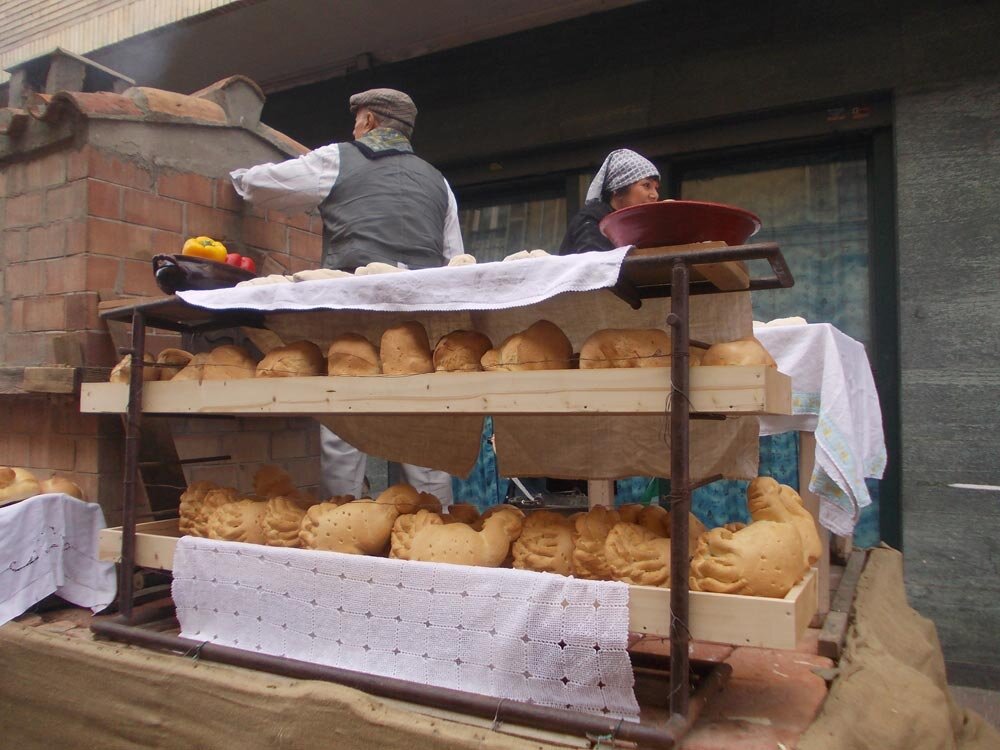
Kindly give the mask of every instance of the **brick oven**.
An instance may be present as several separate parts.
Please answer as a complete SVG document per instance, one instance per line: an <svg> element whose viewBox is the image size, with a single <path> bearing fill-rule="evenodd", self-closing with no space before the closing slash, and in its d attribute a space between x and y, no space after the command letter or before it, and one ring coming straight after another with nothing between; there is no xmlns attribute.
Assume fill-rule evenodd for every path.
<svg viewBox="0 0 1000 750"><path fill-rule="evenodd" d="M4 292L0 312L0 419L6 428L0 435L0 465L24 466L45 479L51 471L70 477L103 507L109 523L116 523L121 509L122 426L117 416L80 415L77 390L81 378L101 379L119 358L115 345L127 344L127 330L111 332L98 310L121 300L162 296L152 277L151 258L156 253L179 253L185 237L207 235L224 240L230 250L254 257L260 273L290 272L318 266L321 249L319 216L289 216L252 209L235 194L226 175L235 168L303 154L306 147L259 122L265 96L253 81L236 75L190 95L129 85L125 78L61 50L13 69L10 107L0 109L0 277ZM314 421L306 419L170 419L170 431L180 460L229 455L229 460L184 465L188 481L208 478L246 490L258 465L271 462L282 464L307 488L318 480L318 438ZM181 344L174 334L153 331L149 341L152 351Z"/></svg>

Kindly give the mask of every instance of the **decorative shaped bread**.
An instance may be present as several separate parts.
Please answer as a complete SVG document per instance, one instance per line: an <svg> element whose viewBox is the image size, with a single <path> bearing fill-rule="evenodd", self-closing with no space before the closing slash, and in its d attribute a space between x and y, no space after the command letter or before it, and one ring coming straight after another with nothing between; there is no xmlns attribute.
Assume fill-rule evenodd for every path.
<svg viewBox="0 0 1000 750"><path fill-rule="evenodd" d="M327 369L329 375L351 376L372 375L380 374L382 370L378 351L372 343L362 335L354 333L346 333L338 336L332 341L328 349L327 358Z"/></svg>
<svg viewBox="0 0 1000 750"><path fill-rule="evenodd" d="M704 524L693 514L689 512L688 517L688 548L689 556L693 555L697 547L700 537L706 530ZM663 528L667 537L673 539L672 520L669 512L664 509L665 513L662 519Z"/></svg>
<svg viewBox="0 0 1000 750"><path fill-rule="evenodd" d="M45 480L40 483L40 493L59 493L66 494L81 500L86 500L85 494L79 485L65 477L60 475L53 474L49 479Z"/></svg>
<svg viewBox="0 0 1000 750"><path fill-rule="evenodd" d="M440 525L444 523L441 516L429 510L419 510L415 513L402 515L397 517L392 527L390 538L390 547L389 558L411 560L412 541L416 532L428 525Z"/></svg>
<svg viewBox="0 0 1000 750"><path fill-rule="evenodd" d="M129 384L131 376L131 369L132 355L128 353L112 370L109 378L109 382L116 383L122 383ZM159 379L159 370L154 366L156 361L149 353L145 353L143 359L145 365L142 371L142 378L144 382L155 381Z"/></svg>
<svg viewBox="0 0 1000 750"><path fill-rule="evenodd" d="M158 379L164 381L173 379L177 374L191 363L195 355L187 351L175 348L165 348L156 356L156 362L159 373Z"/></svg>
<svg viewBox="0 0 1000 750"><path fill-rule="evenodd" d="M705 366L730 365L735 366L764 365L774 368L778 368L776 362L760 341L751 336L746 338L728 342L722 342L714 344L704 353L701 364Z"/></svg>
<svg viewBox="0 0 1000 750"><path fill-rule="evenodd" d="M611 580L612 573L605 556L605 542L610 531L620 520L619 513L602 505L597 505L585 513L578 514L575 520L576 542L573 554L573 563L574 573L577 577L595 580Z"/></svg>
<svg viewBox="0 0 1000 750"><path fill-rule="evenodd" d="M525 330L508 337L498 348L486 352L481 361L484 369L511 371L567 369L571 367L572 345L563 331L555 324L547 320L540 320Z"/></svg>
<svg viewBox="0 0 1000 750"><path fill-rule="evenodd" d="M371 262L365 266L357 267L354 273L355 276L378 275L378 274L399 273L408 270L382 262Z"/></svg>
<svg viewBox="0 0 1000 750"><path fill-rule="evenodd" d="M254 487L254 494L262 498L268 498L276 496L290 496L299 494L290 474L278 465L268 464L260 467L255 474L253 479Z"/></svg>
<svg viewBox="0 0 1000 750"><path fill-rule="evenodd" d="M800 534L793 524L769 521L757 521L736 532L721 528L712 529L703 535L691 563L690 574L691 590L782 598L800 580L806 571Z"/></svg>
<svg viewBox="0 0 1000 750"><path fill-rule="evenodd" d="M213 487L202 493L197 494L186 502L182 494L180 530L184 533L199 537L208 537L208 522L211 515L217 508L228 503L237 501L239 497L238 491L233 488L225 488Z"/></svg>
<svg viewBox="0 0 1000 750"><path fill-rule="evenodd" d="M235 285L236 287L257 286L291 283L293 280L292 276L281 274L269 274L269 275L257 277L247 280L239 282Z"/></svg>
<svg viewBox="0 0 1000 750"><path fill-rule="evenodd" d="M428 510L435 513L440 513L442 508L440 500L434 495L430 493L420 492L410 485L405 483L400 483L389 487L378 496L375 502L394 506L400 514L414 513L421 509Z"/></svg>
<svg viewBox="0 0 1000 750"><path fill-rule="evenodd" d="M619 523L612 528L605 542L605 555L614 579L632 584L654 586L669 586L670 578L670 540L636 524Z"/></svg>
<svg viewBox="0 0 1000 750"><path fill-rule="evenodd" d="M403 324L386 329L381 338L380 353L383 374L392 375L407 375L429 373L434 371L432 355L426 331L421 323L414 321L408 321Z"/></svg>
<svg viewBox="0 0 1000 750"><path fill-rule="evenodd" d="M400 512L395 505L367 500L360 500L338 506L328 503L320 503L309 508L302 521L299 537L302 548L325 550L351 554L382 555L386 551L393 525Z"/></svg>
<svg viewBox="0 0 1000 750"><path fill-rule="evenodd" d="M209 353L200 353L194 355L187 365L186 365L170 379L175 382L191 380L200 382L204 371L204 367L209 357Z"/></svg>
<svg viewBox="0 0 1000 750"><path fill-rule="evenodd" d="M301 523L309 506L297 498L279 496L275 496L264 502L265 509L261 519L261 525L264 537L264 543L270 546L291 547L296 547L300 546L299 535Z"/></svg>
<svg viewBox="0 0 1000 750"><path fill-rule="evenodd" d="M484 354L492 348L492 343L488 337L476 331L464 330L458 330L447 334L437 342L432 357L435 372L474 371L482 370L481 360Z"/></svg>
<svg viewBox="0 0 1000 750"><path fill-rule="evenodd" d="M298 282L303 282L317 280L324 280L336 278L353 277L353 274L345 271L323 268L311 269L297 272L292 274L293 281Z"/></svg>
<svg viewBox="0 0 1000 750"><path fill-rule="evenodd" d="M442 518L445 523L464 523L469 525L473 525L478 521L480 514L477 507L470 503L455 503L447 507L447 515Z"/></svg>
<svg viewBox="0 0 1000 750"><path fill-rule="evenodd" d="M622 522L629 523L638 523L639 516L646 506L638 503L628 503L617 507L616 510L619 515Z"/></svg>
<svg viewBox="0 0 1000 750"><path fill-rule="evenodd" d="M190 484L180 496L179 513L179 529L182 534L193 535L192 529L200 513L199 508L206 494L211 490L220 488L216 483L206 480L201 480Z"/></svg>
<svg viewBox="0 0 1000 750"><path fill-rule="evenodd" d="M226 503L213 510L209 516L206 526L208 538L220 540L260 544L265 544L265 536L262 521L268 503L250 499L241 499L236 501Z"/></svg>
<svg viewBox="0 0 1000 750"><path fill-rule="evenodd" d="M450 267L468 265L473 265L477 263L477 261L475 257L469 254L461 254L450 259L447 265Z"/></svg>
<svg viewBox="0 0 1000 750"><path fill-rule="evenodd" d="M814 520L810 513L806 510L798 493L789 486L781 484L769 477L759 477L750 482L747 491L748 509L754 522L763 520L790 523L796 527L801 537L806 567L813 565L819 558L822 552L821 540Z"/></svg>
<svg viewBox="0 0 1000 750"><path fill-rule="evenodd" d="M256 367L256 377L301 377L326 375L326 359L317 345L308 340L301 340L269 351Z"/></svg>
<svg viewBox="0 0 1000 750"><path fill-rule="evenodd" d="M450 524L446 525L428 524L414 533L410 549L410 560L490 567L498 567L506 559L512 543L520 535L524 516L515 509L500 508L484 519L480 532L464 524Z"/></svg>
<svg viewBox="0 0 1000 750"><path fill-rule="evenodd" d="M41 493L41 486L34 474L26 469L14 467L0 467L0 502L22 500Z"/></svg>
<svg viewBox="0 0 1000 750"><path fill-rule="evenodd" d="M525 519L521 533L514 543L512 549L514 568L568 575L573 575L573 560L575 525L565 517L552 511L535 510Z"/></svg>

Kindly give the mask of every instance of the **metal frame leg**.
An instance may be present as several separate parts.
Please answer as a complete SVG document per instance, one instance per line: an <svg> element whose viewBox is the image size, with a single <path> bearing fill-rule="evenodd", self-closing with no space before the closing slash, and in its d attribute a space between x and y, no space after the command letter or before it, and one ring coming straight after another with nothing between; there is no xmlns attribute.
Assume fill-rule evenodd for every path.
<svg viewBox="0 0 1000 750"><path fill-rule="evenodd" d="M125 430L125 465L124 469L121 561L119 565L118 596L119 611L126 621L130 621L133 613L135 561L136 500L138 477L138 462L141 439L142 402L145 346L145 316L140 312L134 312L132 322L131 368Z"/></svg>

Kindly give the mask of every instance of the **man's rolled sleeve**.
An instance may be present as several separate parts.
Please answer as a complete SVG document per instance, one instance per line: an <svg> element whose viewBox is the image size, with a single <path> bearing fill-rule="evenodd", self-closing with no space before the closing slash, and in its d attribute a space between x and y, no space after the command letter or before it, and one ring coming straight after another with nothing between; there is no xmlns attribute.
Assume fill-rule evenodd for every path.
<svg viewBox="0 0 1000 750"><path fill-rule="evenodd" d="M304 211L317 207L327 196L339 177L340 163L339 144L332 144L317 149L297 158L278 163L263 164L244 169L233 170L230 174L234 188L241 197L258 207L291 212Z"/></svg>
<svg viewBox="0 0 1000 750"><path fill-rule="evenodd" d="M448 204L443 231L443 254L446 261L464 253L464 244L462 238L457 209L457 201L446 179L445 184L448 197Z"/></svg>

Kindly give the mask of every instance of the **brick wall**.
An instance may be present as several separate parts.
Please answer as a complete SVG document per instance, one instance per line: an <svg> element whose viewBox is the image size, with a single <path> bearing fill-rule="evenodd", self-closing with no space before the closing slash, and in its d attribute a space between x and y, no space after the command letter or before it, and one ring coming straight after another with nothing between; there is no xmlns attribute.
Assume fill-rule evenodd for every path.
<svg viewBox="0 0 1000 750"><path fill-rule="evenodd" d="M98 301L127 297L162 296L154 281L150 261L155 253L179 253L186 237L208 235L225 241L229 250L253 256L261 273L289 272L318 267L321 250L319 217L253 210L237 196L228 179L170 170L88 147L52 151L27 161L0 166L0 282L4 291L0 311L0 366L64 363L111 367L118 359L108 329L98 314ZM45 477L54 470L71 477L102 504L110 524L120 519L123 448L119 417L81 416L72 397L0 397L0 414L11 429L0 438L0 465L24 466ZM254 471L265 462L284 465L304 489L318 483L318 430L312 419L264 419L171 420L181 459L231 454L231 463L187 465L184 470L189 481L208 478L249 492ZM151 331L146 340L152 353L181 343L175 334Z"/></svg>

